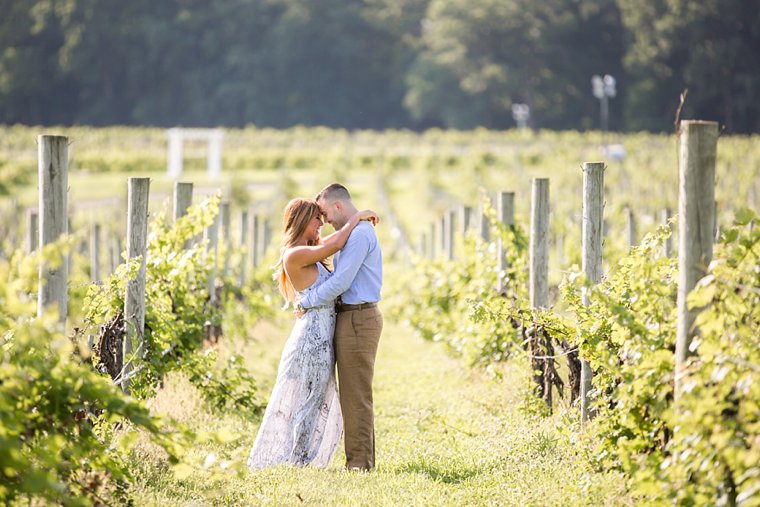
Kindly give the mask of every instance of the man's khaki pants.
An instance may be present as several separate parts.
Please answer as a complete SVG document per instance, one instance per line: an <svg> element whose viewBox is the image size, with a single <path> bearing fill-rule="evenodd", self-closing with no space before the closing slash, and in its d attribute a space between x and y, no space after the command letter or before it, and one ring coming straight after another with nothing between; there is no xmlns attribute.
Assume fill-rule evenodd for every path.
<svg viewBox="0 0 760 507"><path fill-rule="evenodd" d="M346 468L350 470L356 468L363 470L371 470L375 464L374 418L372 386L375 360L380 336L383 325L383 316L375 305L374 307L344 311L338 311L334 337L339 386L340 402L343 416L345 437Z"/></svg>

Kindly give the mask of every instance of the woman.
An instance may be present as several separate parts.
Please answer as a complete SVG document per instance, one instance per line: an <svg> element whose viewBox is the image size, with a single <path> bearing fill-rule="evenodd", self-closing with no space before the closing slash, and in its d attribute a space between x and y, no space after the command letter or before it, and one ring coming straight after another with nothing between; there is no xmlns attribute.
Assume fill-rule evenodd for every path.
<svg viewBox="0 0 760 507"><path fill-rule="evenodd" d="M248 466L253 469L285 463L301 466L309 464L320 467L326 467L337 448L342 434L342 420L336 384L333 339L335 323L335 310L333 305L312 309L296 322L283 350L275 385L248 460ZM355 213L344 227L324 239L319 238L323 220L321 210L315 201L297 198L290 201L284 210L283 223L284 227L280 258L275 267L275 277L278 281L280 291L286 301L284 308L301 300L308 292L331 276L323 261L343 247L354 227L363 219L376 224L378 216L369 210Z"/></svg>

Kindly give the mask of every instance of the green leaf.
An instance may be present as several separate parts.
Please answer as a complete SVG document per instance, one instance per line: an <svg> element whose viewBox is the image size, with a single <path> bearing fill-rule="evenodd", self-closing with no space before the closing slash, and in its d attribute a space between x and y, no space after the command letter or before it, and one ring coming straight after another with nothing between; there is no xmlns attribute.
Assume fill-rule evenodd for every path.
<svg viewBox="0 0 760 507"><path fill-rule="evenodd" d="M748 208L743 208L737 211L733 222L737 225L743 226L746 225L755 218L755 212Z"/></svg>
<svg viewBox="0 0 760 507"><path fill-rule="evenodd" d="M726 243L730 243L735 242L739 235L739 231L736 229L729 229L725 231L724 231L722 235L723 235L723 242Z"/></svg>
<svg viewBox="0 0 760 507"><path fill-rule="evenodd" d="M689 309L701 308L712 302L717 290L715 285L709 284L710 285L699 286L690 293L687 298L687 302Z"/></svg>

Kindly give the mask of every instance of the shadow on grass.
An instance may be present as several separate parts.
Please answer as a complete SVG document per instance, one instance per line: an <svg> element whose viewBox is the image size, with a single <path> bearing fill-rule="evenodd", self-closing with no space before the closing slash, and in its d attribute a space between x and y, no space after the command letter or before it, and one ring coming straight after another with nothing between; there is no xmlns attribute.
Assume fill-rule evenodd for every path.
<svg viewBox="0 0 760 507"><path fill-rule="evenodd" d="M452 464L427 460L424 457L420 457L416 460L402 465L396 469L396 473L415 473L424 475L435 481L447 484L459 484L484 472L481 468L470 468L463 465L456 467L456 464Z"/></svg>

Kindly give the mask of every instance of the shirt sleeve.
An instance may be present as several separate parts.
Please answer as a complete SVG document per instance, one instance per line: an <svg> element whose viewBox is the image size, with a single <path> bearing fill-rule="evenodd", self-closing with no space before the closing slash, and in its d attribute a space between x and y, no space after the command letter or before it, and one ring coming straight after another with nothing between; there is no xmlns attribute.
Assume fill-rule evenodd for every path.
<svg viewBox="0 0 760 507"><path fill-rule="evenodd" d="M340 253L339 261L334 272L326 281L310 291L301 302L301 306L306 309L330 304L340 295L348 290L364 260L370 248L370 241L366 234L355 228Z"/></svg>

